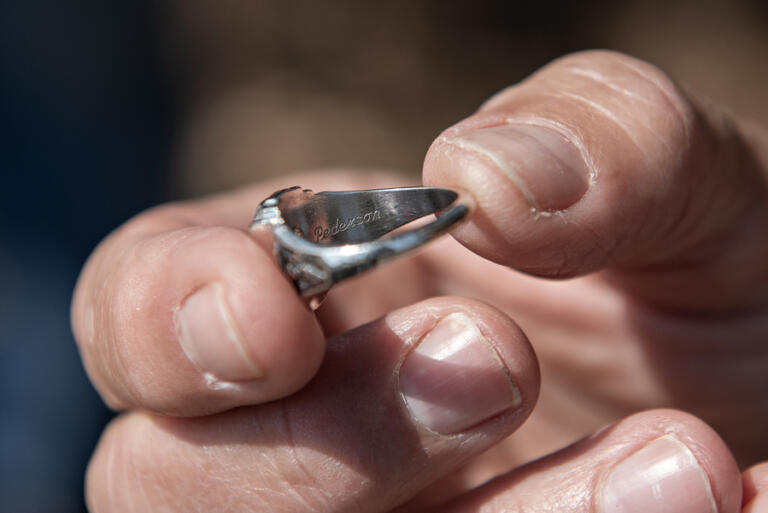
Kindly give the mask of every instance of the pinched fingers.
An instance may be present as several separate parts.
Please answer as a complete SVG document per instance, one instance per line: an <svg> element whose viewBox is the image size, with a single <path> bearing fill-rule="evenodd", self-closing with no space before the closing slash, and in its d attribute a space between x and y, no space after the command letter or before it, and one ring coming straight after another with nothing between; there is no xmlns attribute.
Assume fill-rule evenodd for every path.
<svg viewBox="0 0 768 513"><path fill-rule="evenodd" d="M258 203L276 190L286 186L286 179L201 200L159 207L138 216L109 236L90 257L78 282L73 300L72 324L89 376L110 406L118 409L136 407L164 414L185 416L207 414L246 404L256 404L288 395L303 386L314 374L323 358L325 340L319 323L273 260L269 233L261 232L248 233L245 229ZM318 190L360 188L399 180L389 175L379 174L361 178L358 174L331 172L288 177L288 181Z"/></svg>

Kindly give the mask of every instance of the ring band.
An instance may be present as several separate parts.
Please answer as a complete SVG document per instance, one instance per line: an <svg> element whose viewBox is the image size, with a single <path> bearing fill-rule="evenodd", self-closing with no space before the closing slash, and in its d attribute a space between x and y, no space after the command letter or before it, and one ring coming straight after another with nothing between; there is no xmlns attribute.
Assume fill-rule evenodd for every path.
<svg viewBox="0 0 768 513"><path fill-rule="evenodd" d="M334 284L372 268L381 262L415 249L444 233L469 213L469 203L466 197L450 189L431 187L407 187L371 190L324 192L316 193L296 186L276 192L259 205L250 228L269 226L274 233L276 257L283 270L292 280L302 296L313 297L326 291ZM383 237L399 227L430 214L439 214L436 220L411 230Z"/></svg>

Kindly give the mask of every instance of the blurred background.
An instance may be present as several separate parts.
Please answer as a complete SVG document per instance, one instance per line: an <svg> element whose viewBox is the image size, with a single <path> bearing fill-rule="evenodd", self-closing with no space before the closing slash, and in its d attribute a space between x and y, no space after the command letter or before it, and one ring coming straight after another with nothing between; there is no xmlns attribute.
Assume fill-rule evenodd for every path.
<svg viewBox="0 0 768 513"><path fill-rule="evenodd" d="M485 98L564 53L595 47L618 49L659 65L687 86L743 115L768 123L768 3L760 0L719 1L523 2L484 0L383 2L287 0L183 0L114 2L98 0L3 0L0 21L1 88L0 111L0 381L0 510L4 512L82 512L83 471L101 429L111 416L92 389L82 369L69 326L69 301L80 267L98 241L133 214L156 203L203 194L294 170L336 165L395 168L418 175L425 150L440 131L471 113Z"/></svg>

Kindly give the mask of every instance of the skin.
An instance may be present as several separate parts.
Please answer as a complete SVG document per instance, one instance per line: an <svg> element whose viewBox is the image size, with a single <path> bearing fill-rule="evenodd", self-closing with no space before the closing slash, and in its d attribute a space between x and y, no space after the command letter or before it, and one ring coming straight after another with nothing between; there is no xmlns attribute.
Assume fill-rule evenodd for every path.
<svg viewBox="0 0 768 513"><path fill-rule="evenodd" d="M403 177L352 170L298 175L209 198L158 207L130 221L102 242L85 266L73 299L72 323L89 376L110 406L126 411L106 429L88 469L86 491L90 511L461 511L599 511L601 487L611 469L652 441L669 434L688 448L707 477L718 512L759 512L758 498L768 493L767 403L768 373L768 138L760 129L691 98L658 69L626 56L608 52L585 52L554 61L524 82L497 94L471 116L440 135L426 155L424 183L462 189L475 198L475 212L465 224L417 254L335 287L314 314L292 289L273 260L269 232L242 230L258 202L275 190L295 183L319 191L403 185ZM471 318L506 363L522 404L458 433L438 434L412 417L398 390L398 367L417 341L444 317L457 311ZM534 201L505 172L514 162L494 162L459 141L482 128L532 122L555 125L575 147L561 165L587 169L584 191ZM264 372L261 377L214 387L187 357L177 337L173 314L190 294L211 281L220 282L246 349Z"/></svg>

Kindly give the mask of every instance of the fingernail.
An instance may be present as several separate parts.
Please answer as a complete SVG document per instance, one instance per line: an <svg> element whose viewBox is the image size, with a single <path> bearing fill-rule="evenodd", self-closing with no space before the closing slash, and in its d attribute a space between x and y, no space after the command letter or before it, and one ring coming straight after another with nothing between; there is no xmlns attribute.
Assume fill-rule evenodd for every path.
<svg viewBox="0 0 768 513"><path fill-rule="evenodd" d="M646 513L651 511L661 513L716 513L717 509L708 476L688 447L671 435L666 435L653 441L615 466L605 480L602 495L602 513Z"/></svg>
<svg viewBox="0 0 768 513"><path fill-rule="evenodd" d="M502 412L519 406L521 401L519 392L500 356L471 319L463 313L453 313L442 319L418 344L409 354L400 369L399 378L400 391L413 418L416 422L438 433L447 434L462 432Z"/></svg>
<svg viewBox="0 0 768 513"><path fill-rule="evenodd" d="M581 199L588 189L590 177L590 171L583 156L574 143L556 130L536 125L522 124L511 124L500 126L480 129L469 132L449 141L450 144L479 157L484 165L498 168L511 180L530 204L538 210L553 211L566 209Z"/></svg>
<svg viewBox="0 0 768 513"><path fill-rule="evenodd" d="M219 283L212 283L201 288L185 300L176 314L175 318L177 335L182 348L194 365L210 378L227 381L246 380L262 377L263 373L247 354L240 333L227 303L223 285Z"/></svg>

